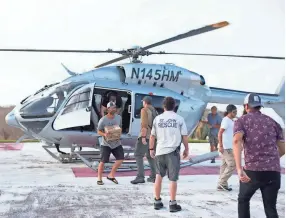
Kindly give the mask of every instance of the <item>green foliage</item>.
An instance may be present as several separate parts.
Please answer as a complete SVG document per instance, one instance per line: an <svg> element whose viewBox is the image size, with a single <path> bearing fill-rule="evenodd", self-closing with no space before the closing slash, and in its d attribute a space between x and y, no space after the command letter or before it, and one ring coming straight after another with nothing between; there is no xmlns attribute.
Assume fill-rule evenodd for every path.
<svg viewBox="0 0 286 218"><path fill-rule="evenodd" d="M189 138L189 143L208 143L208 140L198 140Z"/></svg>

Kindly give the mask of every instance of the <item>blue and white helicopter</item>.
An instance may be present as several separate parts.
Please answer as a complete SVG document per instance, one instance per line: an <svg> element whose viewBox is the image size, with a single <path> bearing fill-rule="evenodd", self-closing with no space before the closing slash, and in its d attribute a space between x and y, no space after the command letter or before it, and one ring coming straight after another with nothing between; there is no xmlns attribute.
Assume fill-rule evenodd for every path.
<svg viewBox="0 0 286 218"><path fill-rule="evenodd" d="M153 105L159 113L163 112L162 103L164 96L171 96L176 99L176 112L185 118L189 135L193 132L200 120L208 103L233 104L242 105L244 97L249 93L242 91L225 89L212 87L208 87L203 76L190 70L171 64L153 64L143 63L139 60L142 56L157 55L196 55L250 58L275 59L283 61L286 57L204 54L169 52L153 52L148 50L154 47L222 28L230 24L224 21L187 32L144 47L136 47L125 50L58 50L36 49L0 49L0 52L20 52L85 53L117 53L122 56L99 65L87 72L80 74L74 73L65 67L70 77L58 83L46 86L20 102L5 118L8 125L22 129L25 135L18 140L18 143L26 137L38 139L45 143L44 148L55 158L63 162L71 162L77 160L82 160L91 168L93 162L98 160L100 155L99 145L101 140L96 131L97 123L101 116L101 104L104 94L111 90L116 91L122 100L122 106L119 113L122 117L122 139L127 159L134 151L134 146L140 130L140 111L142 107L141 101L144 96L151 95L153 100ZM281 83L274 94L259 93L265 106L272 108L284 119L285 115L285 78L281 78ZM132 59L130 63L106 66L128 58ZM71 148L71 152L67 154L59 150L65 147ZM81 149L77 152L76 148L90 147L95 150L85 151ZM55 147L60 153L59 157L49 149ZM133 165L129 162L124 170L131 170ZM195 163L194 162L184 163L186 165ZM219 155L216 151L214 155Z"/></svg>

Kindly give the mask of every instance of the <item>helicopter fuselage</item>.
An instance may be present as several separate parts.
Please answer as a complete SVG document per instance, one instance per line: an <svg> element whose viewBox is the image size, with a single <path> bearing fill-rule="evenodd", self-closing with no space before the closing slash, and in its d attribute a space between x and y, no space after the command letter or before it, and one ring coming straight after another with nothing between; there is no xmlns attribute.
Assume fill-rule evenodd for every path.
<svg viewBox="0 0 286 218"><path fill-rule="evenodd" d="M124 106L122 106L122 118L125 123L124 132L122 136L123 144L134 145L140 130L140 111L142 107L141 99L146 95L152 95L154 106L160 114L163 112L162 103L164 96L172 96L176 101L176 112L184 118L186 122L189 134L191 134L196 127L211 97L211 91L205 84L203 77L198 74L177 66L170 64L163 65L154 64L131 63L115 66L103 67L78 75L70 77L58 84L40 92L28 98L21 104L17 106L6 118L8 124L19 127L28 135L44 141L48 144L59 144L68 145L75 144L81 146L91 146L98 143L96 129L90 126L92 122L91 107L97 107L100 111L101 98L104 92L112 90L117 91L122 97ZM60 91L65 92L66 96L59 107L54 105L54 110L47 115L40 112L41 102L47 99L55 104L59 102L54 95ZM50 107L49 103L45 104Z"/></svg>

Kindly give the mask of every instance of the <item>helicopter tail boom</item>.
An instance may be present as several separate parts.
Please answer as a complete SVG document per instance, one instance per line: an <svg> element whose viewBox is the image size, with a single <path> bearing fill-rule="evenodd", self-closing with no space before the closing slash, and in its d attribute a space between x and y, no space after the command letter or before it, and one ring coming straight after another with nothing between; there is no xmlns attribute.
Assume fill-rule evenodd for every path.
<svg viewBox="0 0 286 218"><path fill-rule="evenodd" d="M260 96L263 103L264 107L271 108L284 120L285 118L285 78L283 78L275 93L276 94L260 93L256 93ZM243 103L245 96L250 92L235 90L225 89L213 87L210 87L212 94L212 96L210 102L213 103L226 104L230 104L243 105Z"/></svg>

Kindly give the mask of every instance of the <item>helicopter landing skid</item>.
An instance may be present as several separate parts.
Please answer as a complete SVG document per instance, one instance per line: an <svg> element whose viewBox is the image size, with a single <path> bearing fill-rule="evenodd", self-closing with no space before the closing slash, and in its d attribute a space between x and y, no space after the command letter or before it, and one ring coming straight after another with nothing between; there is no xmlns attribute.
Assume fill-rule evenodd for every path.
<svg viewBox="0 0 286 218"><path fill-rule="evenodd" d="M180 163L180 168L188 167L205 161L210 160L219 156L219 153L216 151L212 152L206 153L205 154L199 155L193 158L191 158ZM120 172L134 171L137 170L136 162L133 158L133 160L126 160L125 158L125 160L117 171ZM76 153L81 160L90 168L96 172L99 164L99 161L97 161L91 162L87 160L78 153L76 151ZM104 172L110 172L114 163L114 161L109 162L111 163L106 163L105 165ZM146 170L150 169L149 165L144 165L144 170Z"/></svg>
<svg viewBox="0 0 286 218"><path fill-rule="evenodd" d="M71 153L61 154L60 152L59 155L56 154L49 149L52 149L56 147L54 146L49 146L43 145L45 146L41 146L47 151L47 153L50 155L55 159L60 162L63 163L74 163L80 161L77 157L77 156ZM64 148L71 148L69 147L61 147Z"/></svg>
<svg viewBox="0 0 286 218"><path fill-rule="evenodd" d="M124 154L124 160L120 167L119 167L117 171L130 171L137 170L137 167L136 162L134 158L134 149L133 149L129 146L123 146ZM97 171L97 168L100 161L100 157L96 160L91 160L87 159L84 155L81 154L81 152L75 152L76 155L90 168L96 171ZM110 162L105 164L104 172L110 172L115 161L116 160L111 160ZM149 169L149 166L147 165L144 166L145 169Z"/></svg>
<svg viewBox="0 0 286 218"><path fill-rule="evenodd" d="M121 165L117 170L118 172L122 172L138 170L137 169L136 161L134 159L132 160L127 160L125 159ZM100 160L93 161L89 161L83 157L83 156L76 152L76 153L78 156L84 163L86 165L93 170L97 171L97 170ZM104 168L104 172L110 172L115 161L110 161L109 163L105 163ZM150 166L146 165L144 167L145 171L147 169L149 169L149 167Z"/></svg>
<svg viewBox="0 0 286 218"><path fill-rule="evenodd" d="M78 163L83 161L76 155L75 146L69 147L71 146L61 146L61 148L70 148L72 152L64 154L60 153L58 155L51 151L50 149L54 149L56 147L54 146L49 146L43 145L45 146L42 146L48 153L50 155L55 159L60 162L63 163ZM98 150L94 150L96 151L77 151L83 156L85 156L85 158L92 161L96 160L100 158L100 151Z"/></svg>
<svg viewBox="0 0 286 218"><path fill-rule="evenodd" d="M51 151L50 149L54 149L56 147L54 146L43 145L42 147L48 152L48 154L52 156L53 158L62 163L79 163L83 162L88 165L90 163L92 163L98 161L99 163L101 155L100 148L101 147L95 148L94 149L96 150L90 151L76 151L74 150L78 147L76 146L61 146L61 148L69 148L71 149L70 153L63 154L61 153L57 154ZM130 155L135 152L134 151L131 147L127 146L123 146L124 148L124 159L126 160L135 159Z"/></svg>

